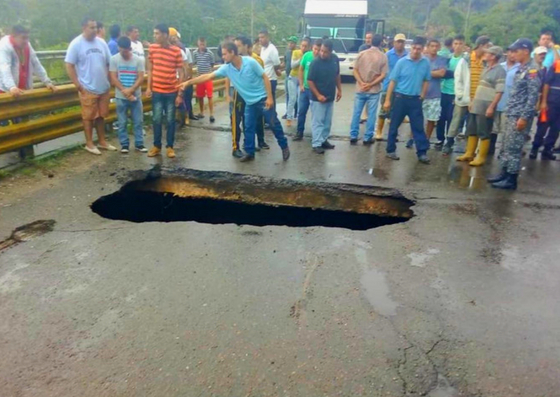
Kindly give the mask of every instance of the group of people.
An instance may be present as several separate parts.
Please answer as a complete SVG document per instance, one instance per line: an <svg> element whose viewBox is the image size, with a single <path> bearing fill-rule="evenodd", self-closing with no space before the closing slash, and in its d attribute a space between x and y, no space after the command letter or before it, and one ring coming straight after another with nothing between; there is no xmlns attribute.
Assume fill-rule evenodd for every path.
<svg viewBox="0 0 560 397"><path fill-rule="evenodd" d="M147 57L137 27L129 26L123 36L118 25L111 26L109 42L105 41L103 25L90 17L82 21L82 33L69 44L65 60L68 74L79 93L87 152L99 155L101 150L117 151L105 138L105 118L109 115L110 87L114 85L121 153L128 153L130 149L127 127L128 118L132 121L135 149L153 157L161 154L163 129L166 125L166 156L174 158L175 116L177 107L185 109L185 122L205 117L204 97L208 99L209 121L214 122L212 79L226 78L226 98L230 104L232 131L232 155L243 162L253 160L257 151L270 148L265 141L264 129L271 129L286 161L290 153L282 124L276 113L276 93L278 78L286 71L286 125L289 129L297 118L295 142L303 139L307 113L311 109L312 151L320 155L335 147L328 139L331 131L334 104L342 95L339 60L328 37L315 40L303 38L297 47L298 38L290 37L284 62L280 57L266 30L260 31L257 43L244 36L226 36L218 51L224 63L215 70L216 57L208 48L203 37L199 38L194 54L182 44L178 30L163 24L156 25ZM456 161L467 161L472 166L481 166L494 152L499 135L503 137L500 157L502 172L489 180L495 188L516 189L524 143L529 139L534 118L538 116L537 130L529 157L535 160L542 146L542 160L555 160L554 147L560 131L560 55L551 32L543 31L536 48L530 39L519 39L505 50L493 44L488 36L479 36L471 52L462 35L445 40L443 48L438 40L416 37L408 50L405 34L396 34L389 51L383 50L383 36L368 32L353 69L356 85L353 114L350 129L350 144L357 144L364 108L367 121L362 144L369 145L382 139L386 121L390 122L386 150L388 159L399 160L396 150L399 126L408 118L412 135L406 144L407 149L415 146L419 162L429 164L427 154L434 129L438 140L433 145L446 156L452 153L457 135L467 135L466 151ZM33 75L38 76L49 89L56 90L29 43L29 30L15 25L12 34L0 39L0 92L7 92L16 97L32 87ZM150 151L144 146L142 94L141 88L147 72L147 88L144 94L152 100L154 141ZM199 102L200 112L195 116L192 108L193 86ZM93 128L98 134L98 145L93 142ZM240 146L241 130L244 136L243 151ZM198 77L192 76L195 65Z"/></svg>

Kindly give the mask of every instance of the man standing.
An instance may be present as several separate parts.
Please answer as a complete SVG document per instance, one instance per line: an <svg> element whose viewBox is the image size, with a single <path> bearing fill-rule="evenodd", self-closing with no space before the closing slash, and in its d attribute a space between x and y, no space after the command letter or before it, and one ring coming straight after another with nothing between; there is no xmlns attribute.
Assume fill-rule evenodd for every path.
<svg viewBox="0 0 560 397"><path fill-rule="evenodd" d="M560 47L554 44L554 37L552 31L548 30L544 30L541 34L537 45L547 48L547 52L545 57L543 61L543 66L547 68L551 67L555 60L560 59ZM534 54L531 55L534 56Z"/></svg>
<svg viewBox="0 0 560 397"><path fill-rule="evenodd" d="M491 134L495 112L505 87L506 72L499 63L503 55L502 47L494 46L486 50L486 55L484 59L486 63L486 67L481 77L480 82L475 95L469 107L469 113L467 125L467 132L468 138L466 152L464 155L457 157L456 161L468 161L471 166L480 166L484 164L490 148L491 140ZM475 159L474 157L478 145L478 152Z"/></svg>
<svg viewBox="0 0 560 397"><path fill-rule="evenodd" d="M112 56L117 54L119 51L118 43L118 39L121 35L121 29L119 25L115 24L110 27L110 39L108 43L107 43L111 54Z"/></svg>
<svg viewBox="0 0 560 397"><path fill-rule="evenodd" d="M531 53L533 46L531 39L519 39L510 46L518 63L519 67L514 79L514 84L508 100L507 109L507 120L504 150L500 156L502 171L499 175L488 179L494 188L516 190L518 175L520 170L523 147L530 131L535 113L541 83L538 74L537 66L531 58Z"/></svg>
<svg viewBox="0 0 560 397"><path fill-rule="evenodd" d="M140 35L138 27L134 26L128 26L126 33L131 42L132 53L145 62L145 53L144 48L142 43L139 39Z"/></svg>
<svg viewBox="0 0 560 397"><path fill-rule="evenodd" d="M374 35L373 32L369 31L365 33L365 40L364 44L360 45L358 52L361 52L371 48L373 44L372 43Z"/></svg>
<svg viewBox="0 0 560 397"><path fill-rule="evenodd" d="M181 36L177 29L169 26L169 43L180 48L183 62L184 76L185 80L192 78L192 71L193 61L191 52L180 40ZM186 126L190 124L190 120L194 117L192 110L192 98L193 90L190 86L189 89L184 91L183 102L179 108L182 119Z"/></svg>
<svg viewBox="0 0 560 397"><path fill-rule="evenodd" d="M436 124L440 119L442 107L441 106L441 84L442 80L446 75L447 67L449 60L437 54L440 49L440 44L438 40L434 39L430 39L427 46L428 50L427 58L430 62L431 76L426 97L423 102L423 112L425 120L427 119L426 134L429 141L430 139ZM443 139L438 140L438 145L443 146Z"/></svg>
<svg viewBox="0 0 560 397"><path fill-rule="evenodd" d="M311 92L308 83L308 78L309 68L312 62L319 54L323 41L318 38L313 45L312 50L304 54L301 61L298 76L299 85L300 89L298 107L297 133L293 140L296 141L302 141L305 127L307 113L311 103Z"/></svg>
<svg viewBox="0 0 560 397"><path fill-rule="evenodd" d="M303 39L300 45L300 49L294 49L291 54L290 67L290 73L286 68L286 77L288 86L289 98L287 109L287 126L291 128L293 120L296 118L297 110L297 104L299 96L299 78L298 78L301 60L303 56L309 49L309 40ZM291 38L295 40L295 37Z"/></svg>
<svg viewBox="0 0 560 397"><path fill-rule="evenodd" d="M364 145L370 145L374 143L373 135L374 137L375 122L379 100L379 94L381 90L381 84L385 78L388 72L388 62L387 57L380 49L383 39L381 35L375 35L372 40L372 48L360 52L355 62L353 74L356 80L356 90L353 114L350 133L350 144L356 144L358 140L360 115L366 105L368 114L366 129L363 142Z"/></svg>
<svg viewBox="0 0 560 397"><path fill-rule="evenodd" d="M408 55L408 52L405 48L406 36L400 32L394 37L393 48L387 52L388 64L388 74L383 83L382 91L380 100L381 108L378 116L375 140L379 141L382 140L383 134L383 129L385 124L385 120L390 118L390 109L386 111L383 107L387 96L387 91L390 81L390 75L399 60ZM389 101L393 101L391 97Z"/></svg>
<svg viewBox="0 0 560 397"><path fill-rule="evenodd" d="M296 50L297 41L297 37L292 36L287 39L288 46L285 54L284 59L286 80L285 81L285 88L286 94L285 92L286 102L286 114L281 118L288 119L288 115L290 92L289 84L290 74L292 69L291 65L292 57L293 52Z"/></svg>
<svg viewBox="0 0 560 397"><path fill-rule="evenodd" d="M271 43L269 34L267 30L262 30L259 34L259 41L261 45L261 51L260 55L265 65L264 69L271 83L273 99L274 101L274 109L276 106L276 100L277 78L281 75L280 68L281 63L279 57L278 51L275 45Z"/></svg>
<svg viewBox="0 0 560 397"><path fill-rule="evenodd" d="M79 92L86 143L85 149L92 154L101 155L100 150L93 144L93 128L95 124L98 137L99 147L106 150L117 151L115 147L107 143L105 136L105 119L109 114L110 91L109 72L110 53L106 42L97 37L97 24L95 20L87 17L82 21L82 34L74 39L70 44L67 51L65 61L68 75Z"/></svg>
<svg viewBox="0 0 560 397"><path fill-rule="evenodd" d="M443 153L445 155L452 153L455 141L455 137L458 135L464 120L467 115L469 106L476 92L484 66L483 61L485 50L490 47L490 39L486 36L480 36L476 41L475 49L468 55L464 58L460 60L454 73L455 85L455 104L452 119Z"/></svg>
<svg viewBox="0 0 560 397"><path fill-rule="evenodd" d="M448 38L446 39L445 39L443 48L439 51L438 50L438 55L444 58L449 59L450 59L453 53L454 53L454 49L453 45L454 39L452 38Z"/></svg>
<svg viewBox="0 0 560 397"><path fill-rule="evenodd" d="M207 45L206 38L200 36L197 43L198 48L194 53L194 62L197 67L197 75L200 76L206 74L211 73L215 64L215 59L213 53L207 49ZM200 112L198 116L199 120L204 118L204 98L207 97L210 116L209 120L211 123L215 122L213 100L213 82L210 80L202 84L196 85L196 96L198 99Z"/></svg>
<svg viewBox="0 0 560 397"><path fill-rule="evenodd" d="M442 86L441 106L442 112L440 118L437 124L437 133L438 143L444 141L449 130L453 115L455 96L454 81L454 77L443 79ZM452 45L453 49L453 53L449 55L448 71L454 74L455 71L459 62L463 57L464 45L465 39L463 35L457 35L453 40ZM438 53L441 54L443 50Z"/></svg>
<svg viewBox="0 0 560 397"><path fill-rule="evenodd" d="M497 141L498 136L501 135L502 147L505 141L504 137L505 135L505 127L507 123L506 108L510 92L513 86L515 74L516 74L519 67L519 65L516 61L514 52L508 48L506 56L506 61L502 62L501 65L506 72L506 77L504 91L498 104L496 113L494 117L493 129L489 154L493 155L495 151L495 143L493 148L492 142Z"/></svg>
<svg viewBox="0 0 560 397"><path fill-rule="evenodd" d="M544 148L540 157L544 160L556 160L556 156L553 153L555 143L558 138L560 130L560 60L556 60L548 69L543 82L542 97L540 107L541 116L537 127L537 131L533 141L532 148L530 155L530 159L536 159L540 148L544 144Z"/></svg>
<svg viewBox="0 0 560 397"><path fill-rule="evenodd" d="M148 157L155 157L161 153L162 144L163 116L166 115L167 133L166 153L168 158L176 157L174 150L175 130L175 108L181 104L183 95L182 91L178 92L176 87L178 83L184 81L183 59L180 48L169 43L169 29L167 25L159 24L154 29L154 43L149 48L148 71L148 85L145 96L152 99L154 145L148 153Z"/></svg>
<svg viewBox="0 0 560 397"><path fill-rule="evenodd" d="M391 108L392 97L394 92L394 99L387 145L387 157L394 160L400 160L396 153L396 141L398 133L398 129L406 116L408 115L419 161L426 164L431 163L426 153L429 148L429 143L424 130L424 119L422 109L422 102L427 92L431 77L430 62L421 55L426 41L423 37L417 37L413 40L410 54L398 61L390 76L390 81L384 105L384 109L387 113Z"/></svg>
<svg viewBox="0 0 560 397"><path fill-rule="evenodd" d="M132 53L131 41L128 37L124 36L118 39L119 53L111 57L110 66L110 75L112 84L116 88L115 93L119 129L118 133L121 146L121 153L125 154L129 153L129 141L127 129L128 111L130 111L135 139L135 146L136 150L144 153L148 151L144 146L143 137L143 119L141 95L141 85L144 79L145 66L144 61Z"/></svg>
<svg viewBox="0 0 560 397"><path fill-rule="evenodd" d="M333 106L335 99L338 103L342 96L342 92L339 64L338 60L332 56L333 44L330 40L323 41L319 55L310 65L308 76L308 83L312 96L311 102L312 120L312 143L313 151L318 154L324 154L325 149L333 149L336 147L327 141L331 131L333 111Z"/></svg>
<svg viewBox="0 0 560 397"><path fill-rule="evenodd" d="M97 37L105 41L106 35L106 31L104 25L101 21L96 21L97 25Z"/></svg>
<svg viewBox="0 0 560 397"><path fill-rule="evenodd" d="M25 90L29 90L33 88L33 76L37 76L50 91L56 91L56 87L52 83L37 56L29 41L29 30L21 25L17 25L12 28L11 34L3 37L0 41L0 93L9 93L14 97L19 97Z"/></svg>
<svg viewBox="0 0 560 397"><path fill-rule="evenodd" d="M239 161L244 162L255 160L255 133L258 123L262 121L262 116L271 126L273 132L282 151L283 161L288 160L291 154L280 122L273 107L272 91L270 81L263 69L252 57L245 57L239 56L237 46L233 43L226 43L221 47L225 63L216 71L188 81L179 86L183 89L190 85L203 83L217 77L228 78L245 101L245 119L244 142L245 154Z"/></svg>

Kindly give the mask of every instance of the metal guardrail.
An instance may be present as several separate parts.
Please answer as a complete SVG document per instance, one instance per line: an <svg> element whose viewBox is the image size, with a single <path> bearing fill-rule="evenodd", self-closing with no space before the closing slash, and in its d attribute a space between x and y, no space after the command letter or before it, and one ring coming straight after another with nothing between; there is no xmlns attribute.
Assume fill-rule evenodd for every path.
<svg viewBox="0 0 560 397"><path fill-rule="evenodd" d="M71 84L58 86L58 90L54 93L45 88L41 88L27 91L17 99L8 94L0 94L0 114L2 120L20 120L5 127L0 126L0 154L22 149L40 143L83 131L80 105L77 89ZM221 93L225 88L225 79L215 81L214 92ZM110 114L106 121L111 122L116 120L116 104L112 103L110 107ZM143 96L144 112L150 112L152 105L150 99ZM145 91L147 85L145 81L143 87Z"/></svg>

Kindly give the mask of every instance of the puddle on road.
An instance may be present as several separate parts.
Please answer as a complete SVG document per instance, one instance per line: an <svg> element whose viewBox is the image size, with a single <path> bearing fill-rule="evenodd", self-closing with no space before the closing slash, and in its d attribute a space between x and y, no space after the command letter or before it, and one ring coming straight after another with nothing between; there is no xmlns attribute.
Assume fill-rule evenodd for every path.
<svg viewBox="0 0 560 397"><path fill-rule="evenodd" d="M19 227L15 228L10 236L10 237L0 242L0 251L4 250L10 247L19 243L28 241L36 237L40 236L53 230L56 222L55 220L39 220Z"/></svg>
<svg viewBox="0 0 560 397"><path fill-rule="evenodd" d="M413 215L411 207L414 203L404 197L396 190L369 186L280 180L249 175L191 170L176 170L164 175L151 176L127 183L118 191L95 201L91 207L94 212L109 219L137 222L159 222L192 221L213 224L230 224L262 226L272 225L298 227L320 226L345 228L353 230L363 230L408 221Z"/></svg>
<svg viewBox="0 0 560 397"><path fill-rule="evenodd" d="M396 315L396 311L398 304L390 298L390 292L386 278L384 273L375 269L370 269L365 271L361 279L361 283L366 297L377 313L384 316L392 316Z"/></svg>

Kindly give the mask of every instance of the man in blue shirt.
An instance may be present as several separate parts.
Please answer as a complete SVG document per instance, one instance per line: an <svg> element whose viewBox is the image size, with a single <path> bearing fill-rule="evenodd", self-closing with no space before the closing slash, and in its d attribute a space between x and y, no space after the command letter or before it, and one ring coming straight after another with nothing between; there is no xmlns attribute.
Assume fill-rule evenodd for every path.
<svg viewBox="0 0 560 397"><path fill-rule="evenodd" d="M382 140L384 124L386 119L390 118L390 111L385 111L382 106L385 102L390 79L390 74L399 60L408 55L408 51L405 48L406 36L401 33L394 36L394 41L393 48L387 52L388 64L388 74L384 81L380 101L381 106L378 116L375 139L378 141Z"/></svg>
<svg viewBox="0 0 560 397"><path fill-rule="evenodd" d="M217 78L227 78L245 102L245 116L244 143L245 155L240 158L241 163L254 160L255 154L255 135L258 121L264 116L265 122L269 123L281 149L284 161L289 159L290 153L281 123L278 119L274 106L274 99L270 81L264 70L254 58L239 56L238 47L233 43L229 42L222 45L223 58L226 63L217 70L187 81L177 86L183 90L191 85L201 84Z"/></svg>
<svg viewBox="0 0 560 397"><path fill-rule="evenodd" d="M554 37L552 31L546 30L542 30L538 43L539 46L542 46L548 49L548 51L543 62L542 66L546 68L550 68L556 59L560 59L560 48L554 44ZM534 52L530 55L534 58Z"/></svg>
<svg viewBox="0 0 560 397"><path fill-rule="evenodd" d="M121 29L119 25L115 24L110 27L110 39L108 43L107 42L111 55L111 56L115 55L120 52L119 51L118 40L121 35Z"/></svg>
<svg viewBox="0 0 560 397"><path fill-rule="evenodd" d="M408 115L419 161L425 164L431 163L426 153L429 148L429 143L424 130L424 121L422 105L423 100L426 95L431 77L430 63L422 54L426 40L422 37L416 37L413 42L410 54L398 61L390 76L390 81L383 109L388 112L391 108L392 97L394 92L394 100L388 137L387 150L387 157L394 160L399 160L396 151L396 141L398 133L398 129L406 116Z"/></svg>

